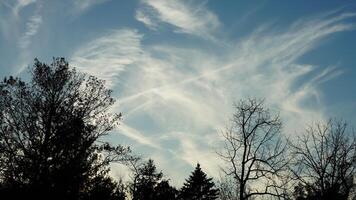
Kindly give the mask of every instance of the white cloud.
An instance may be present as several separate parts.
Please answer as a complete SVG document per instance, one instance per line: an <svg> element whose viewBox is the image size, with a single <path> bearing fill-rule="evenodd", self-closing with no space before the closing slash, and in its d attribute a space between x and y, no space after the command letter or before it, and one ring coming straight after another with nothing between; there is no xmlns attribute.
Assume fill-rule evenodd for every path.
<svg viewBox="0 0 356 200"><path fill-rule="evenodd" d="M136 12L136 19L151 28L157 27L159 23L165 23L173 25L179 33L180 32L187 33L212 39L214 32L219 28L220 24L218 17L207 9L204 4L194 4L191 2L186 1L164 0L141 0L141 6Z"/></svg>
<svg viewBox="0 0 356 200"><path fill-rule="evenodd" d="M208 39L204 41L211 49L183 43L173 46L161 40L159 44L145 43L143 34L131 29L121 29L110 31L80 47L74 53L69 62L80 70L107 80L108 86L118 93L118 102L113 109L124 114L124 121L118 131L123 136L135 141L134 147L148 147L152 156L161 166L166 173L176 178L178 185L190 173L179 168L188 166L194 166L198 160L210 175L218 175L218 161L213 152L217 142L221 139L217 133L223 128L231 114L233 100L254 96L266 98L268 106L272 107L274 111L279 111L284 123L284 132L290 134L302 130L306 123L325 118L323 100L323 95L318 86L343 73L335 66L315 66L299 62L300 57L319 45L327 36L355 28L354 24L346 24L346 20L355 16L355 13L346 13L338 15L334 13L307 19L302 19L285 29L263 26L250 35L237 41L231 41L227 38L218 38L227 42L222 45L217 43L216 35L223 27L218 18L205 4L199 4L195 1L153 0L142 0L140 6L136 11L135 18L157 32L162 25L171 25L176 32L194 35ZM7 8L10 15L1 13L0 25L4 34L13 37L23 52L22 61L28 62L31 52L26 49L39 31L46 16L41 16L39 11L33 12L31 18L10 18L10 16L23 17L23 10L31 5L39 3L35 0L0 1ZM77 0L72 4L76 14L82 13L107 0ZM22 30L17 20L27 20L23 33L18 38L13 30ZM179 163L173 167L171 163Z"/></svg>
<svg viewBox="0 0 356 200"><path fill-rule="evenodd" d="M37 14L31 16L26 24L26 28L25 31L22 36L19 40L18 45L21 49L25 49L30 45L32 37L36 35L42 23L42 16Z"/></svg>
<svg viewBox="0 0 356 200"><path fill-rule="evenodd" d="M150 16L145 13L149 11L144 11L141 9L139 10L137 10L136 13L135 18L139 21L143 23L149 28L153 30L156 30L158 25L157 22L156 23L153 19L152 20Z"/></svg>
<svg viewBox="0 0 356 200"><path fill-rule="evenodd" d="M16 17L18 17L19 14L22 9L34 3L36 3L37 0L17 0L17 1L13 8L13 12Z"/></svg>
<svg viewBox="0 0 356 200"><path fill-rule="evenodd" d="M76 50L71 59L72 66L77 66L80 70L99 77L107 81L107 85L110 87L118 76L127 66L132 64L136 62L136 60L140 58L141 51L140 42L142 38L142 35L138 34L136 30L125 29L121 30L112 31L105 35L92 41Z"/></svg>
<svg viewBox="0 0 356 200"><path fill-rule="evenodd" d="M12 0L14 1L6 0L1 0L0 3L0 31L6 40L10 40L18 36L18 31L20 26L19 23L22 19L20 17L21 11L29 6L37 3L37 0Z"/></svg>
<svg viewBox="0 0 356 200"><path fill-rule="evenodd" d="M139 144L146 145L153 148L160 149L160 145L152 141L152 139L147 137L143 134L141 133L137 130L129 126L128 127L125 123L121 123L118 129L119 132L127 137L132 139L139 143Z"/></svg>
<svg viewBox="0 0 356 200"><path fill-rule="evenodd" d="M172 162L194 166L198 160L211 175L218 175L218 161L215 156L214 149L221 138L218 133L227 123L232 111L232 104L234 100L253 96L266 98L267 106L272 107L274 111L279 112L284 121L285 133L292 134L296 131L301 131L307 122L325 118L322 96L318 86L341 72L337 68L315 66L299 63L299 58L317 46L325 37L338 32L353 29L354 25L344 23L342 20L355 16L351 14L342 14L337 16L301 20L288 28L283 30L273 27L258 29L251 35L237 42L230 41L228 45L220 45L206 41L211 45L216 45L216 51L210 51L200 46L192 47L182 46L142 44L143 37L135 31L125 29L114 31L89 43L75 53L73 60L76 66L85 71L109 80L110 84L119 94L118 103L115 108L124 114L124 125L122 134L136 141L140 146L145 145L154 149L150 151L154 159L165 160L175 159ZM163 14L158 15L162 21L173 23L182 30L195 34L200 30L187 25L183 22L177 22ZM161 165L164 171L177 177L185 177L189 172L175 168L173 173L168 163ZM158 4L165 9L169 6L159 1L144 1L149 5L162 9ZM305 75L311 72L316 72L316 76L309 78ZM181 184L183 178L176 183Z"/></svg>
<svg viewBox="0 0 356 200"><path fill-rule="evenodd" d="M29 45L31 44L33 40L38 34L41 27L43 23L42 8L42 2L35 0L15 0L17 1L2 0L0 6L0 31L3 40L6 40L13 47L17 47L16 51L18 55L15 63L13 69L13 73L18 74L25 68L34 55L32 55L33 52L28 50ZM25 8L27 12L22 12Z"/></svg>
<svg viewBox="0 0 356 200"><path fill-rule="evenodd" d="M88 10L94 6L100 4L107 2L109 0L74 0L73 2L74 8L73 6L74 12L81 14L79 13L81 13Z"/></svg>

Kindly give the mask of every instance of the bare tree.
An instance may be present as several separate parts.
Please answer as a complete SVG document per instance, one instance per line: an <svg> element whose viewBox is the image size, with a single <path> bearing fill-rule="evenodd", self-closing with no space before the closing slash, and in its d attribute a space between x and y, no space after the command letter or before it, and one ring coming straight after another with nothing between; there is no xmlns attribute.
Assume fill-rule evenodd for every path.
<svg viewBox="0 0 356 200"><path fill-rule="evenodd" d="M219 197L220 200L229 200L238 199L238 194L240 193L236 190L238 189L236 186L236 181L233 177L224 175L226 176L221 176L219 181L218 181Z"/></svg>
<svg viewBox="0 0 356 200"><path fill-rule="evenodd" d="M300 199L347 199L353 186L354 186L353 179L355 175L356 165L356 141L355 136L347 132L347 124L341 121L331 120L326 123L316 123L308 127L304 135L300 136L296 142L292 143L293 153L295 159L294 164L291 170L295 178L299 181L297 198Z"/></svg>
<svg viewBox="0 0 356 200"><path fill-rule="evenodd" d="M282 198L285 196L284 187L280 184L282 175L285 171L289 159L284 154L286 151L286 144L282 139L280 135L282 124L278 115L272 116L269 110L263 107L264 100L250 99L247 100L242 100L235 105L235 112L232 119L232 124L223 133L225 140L225 144L223 150L218 153L223 160L227 162L228 167L223 169L227 176L232 176L236 181L236 191L239 191L239 199L242 200L268 196L275 198Z"/></svg>

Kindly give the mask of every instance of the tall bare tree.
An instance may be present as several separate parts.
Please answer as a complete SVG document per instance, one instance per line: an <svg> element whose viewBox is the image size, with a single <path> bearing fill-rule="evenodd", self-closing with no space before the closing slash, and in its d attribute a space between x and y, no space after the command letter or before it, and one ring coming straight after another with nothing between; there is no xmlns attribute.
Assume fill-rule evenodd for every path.
<svg viewBox="0 0 356 200"><path fill-rule="evenodd" d="M351 190L354 185L353 179L356 171L356 141L354 133L347 132L347 125L343 121L331 120L326 123L316 123L308 127L303 135L299 137L294 144L292 141L293 154L295 159L294 164L291 170L294 176L299 181L299 185L295 189L297 199L347 199Z"/></svg>
<svg viewBox="0 0 356 200"><path fill-rule="evenodd" d="M285 194L283 186L279 185L281 176L285 171L289 159L284 155L286 151L286 142L283 141L280 133L282 125L281 121L278 115L271 115L269 110L263 107L264 100L251 99L246 100L242 100L235 105L235 111L230 125L223 133L225 140L225 144L223 150L218 153L223 160L227 162L228 167L223 169L227 176L232 176L236 181L236 189L239 193L239 199L242 200L268 196L276 198L283 198Z"/></svg>

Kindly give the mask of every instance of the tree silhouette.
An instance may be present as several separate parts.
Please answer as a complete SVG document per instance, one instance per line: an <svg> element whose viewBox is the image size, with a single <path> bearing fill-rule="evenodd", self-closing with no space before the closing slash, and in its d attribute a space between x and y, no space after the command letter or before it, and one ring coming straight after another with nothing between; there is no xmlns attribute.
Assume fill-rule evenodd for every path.
<svg viewBox="0 0 356 200"><path fill-rule="evenodd" d="M176 200L178 195L178 193L177 189L171 186L170 185L168 180L163 180L159 183L158 183L155 189L156 196L155 200Z"/></svg>
<svg viewBox="0 0 356 200"><path fill-rule="evenodd" d="M80 199L87 200L98 200L102 199L109 200L126 200L125 187L121 180L118 184L117 182L113 181L111 177L107 176L98 176L90 180L91 184L87 184L87 186L86 190L82 192L82 195Z"/></svg>
<svg viewBox="0 0 356 200"><path fill-rule="evenodd" d="M236 110L233 116L232 123L223 134L225 138L225 142L223 151L218 153L223 160L228 164L227 168L223 169L226 175L234 178L236 183L234 191L238 191L240 200L250 199L259 196L268 196L278 198L286 196L284 185L282 183L288 164L288 160L286 154L286 144L282 141L280 133L282 124L278 115L274 116L270 114L269 110L264 108L263 104L263 100L249 99L247 100L242 100L234 106ZM258 183L258 187L254 187L252 183Z"/></svg>
<svg viewBox="0 0 356 200"><path fill-rule="evenodd" d="M114 147L107 143L99 142L100 138L105 135L117 125L121 115L111 114L106 111L115 102L111 95L111 90L106 89L103 81L93 76L88 76L70 68L64 58L55 58L50 66L35 59L34 65L31 69L31 80L27 83L18 78L8 77L0 85L0 178L1 186L0 195L12 194L26 196L26 198L35 197L45 197L49 199L81 199L83 192L88 192L102 188L110 189L116 184L112 180L107 178L109 162L131 160L130 149L120 146Z"/></svg>
<svg viewBox="0 0 356 200"><path fill-rule="evenodd" d="M141 165L137 167L134 167L134 174L133 181L130 186L131 188L132 200L152 200L167 199L165 200L175 199L176 195L176 189L170 186L168 180L162 180L163 174L162 172L158 172L153 160L149 159L146 163L141 163Z"/></svg>
<svg viewBox="0 0 356 200"><path fill-rule="evenodd" d="M356 167L356 140L355 136L348 132L346 122L331 120L326 123L317 123L308 127L305 134L299 137L297 141L291 144L293 148L293 156L295 159L294 166L291 170L295 178L299 181L299 185L296 186L294 193L297 199L314 199L318 200L339 199L348 199L351 191L354 186L354 179Z"/></svg>
<svg viewBox="0 0 356 200"><path fill-rule="evenodd" d="M206 174L204 173L200 167L200 164L198 163L195 169L186 181L180 192L180 196L179 194L180 199L185 200L213 200L218 198L218 189L215 188L215 185L211 178L208 178Z"/></svg>

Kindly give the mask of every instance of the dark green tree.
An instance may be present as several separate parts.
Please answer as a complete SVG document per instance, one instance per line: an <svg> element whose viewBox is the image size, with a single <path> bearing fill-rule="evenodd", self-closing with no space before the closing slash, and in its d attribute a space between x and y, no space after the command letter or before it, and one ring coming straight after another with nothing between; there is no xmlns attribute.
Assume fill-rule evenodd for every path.
<svg viewBox="0 0 356 200"><path fill-rule="evenodd" d="M79 199L83 196L83 192L89 193L100 188L111 189L116 183L107 178L109 170L108 166L110 162L130 159L129 153L130 149L120 146L114 147L107 143L98 141L116 126L120 119L120 115L108 113L108 109L115 102L111 95L111 90L106 89L103 81L93 76L82 74L70 67L64 58L55 58L50 66L35 59L34 65L30 70L31 79L27 83L18 78L9 77L4 79L0 84L0 195L21 195L27 198L69 199Z"/></svg>
<svg viewBox="0 0 356 200"><path fill-rule="evenodd" d="M186 181L180 192L180 196L179 194L180 199L185 200L213 200L218 198L219 191L215 187L215 185L211 178L208 178L206 174L204 173L200 167L200 164L198 163L195 169Z"/></svg>

